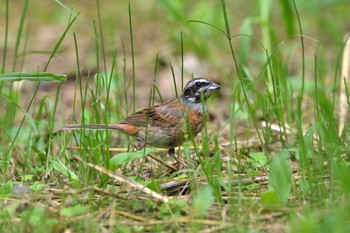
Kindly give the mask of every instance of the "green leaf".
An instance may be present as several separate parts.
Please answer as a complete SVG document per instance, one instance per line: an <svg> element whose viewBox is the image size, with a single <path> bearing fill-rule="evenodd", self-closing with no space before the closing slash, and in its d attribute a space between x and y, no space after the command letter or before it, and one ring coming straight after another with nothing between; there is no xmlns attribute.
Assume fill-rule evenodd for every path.
<svg viewBox="0 0 350 233"><path fill-rule="evenodd" d="M275 206L281 203L280 202L278 195L275 191L266 191L268 192L263 192L261 195L261 203L264 205L271 207Z"/></svg>
<svg viewBox="0 0 350 233"><path fill-rule="evenodd" d="M3 194L11 194L13 189L13 184L9 183L5 183L7 184L2 184L0 187L0 195Z"/></svg>
<svg viewBox="0 0 350 233"><path fill-rule="evenodd" d="M136 152L130 152L120 153L114 156L110 161L110 165L109 169L112 170L114 170L122 165L123 165L136 159L137 158L143 158L145 153L145 155L148 155L146 154L154 152L158 151L154 148L146 148L146 151L144 152L144 150L134 151Z"/></svg>
<svg viewBox="0 0 350 233"><path fill-rule="evenodd" d="M299 182L300 187L302 192L304 195L308 195L310 188L309 182L307 180L301 179Z"/></svg>
<svg viewBox="0 0 350 233"><path fill-rule="evenodd" d="M263 153L265 152L252 152L248 155L251 157L246 160L251 163L251 165L257 168L264 167L269 163L267 156Z"/></svg>
<svg viewBox="0 0 350 233"><path fill-rule="evenodd" d="M66 75L61 75L52 73L40 72L27 72L29 73L21 72L16 72L14 73L10 73L0 74L0 81L20 81L24 80L33 81L48 81L61 82L66 80Z"/></svg>
<svg viewBox="0 0 350 233"><path fill-rule="evenodd" d="M194 216L200 216L204 215L207 211L212 205L213 199L213 192L210 186L205 186L201 188L200 188L199 192L194 196L192 200L192 204L191 215Z"/></svg>
<svg viewBox="0 0 350 233"><path fill-rule="evenodd" d="M160 193L161 191L161 189L160 182L156 180L152 180L151 182L146 185L146 187L147 187L153 191Z"/></svg>
<svg viewBox="0 0 350 233"><path fill-rule="evenodd" d="M80 204L78 204L76 205L64 208L60 210L60 214L63 216L70 217L77 216L85 213L87 209L86 208L86 207Z"/></svg>
<svg viewBox="0 0 350 233"><path fill-rule="evenodd" d="M187 201L183 199L172 199L167 203L162 203L157 207L161 213L160 217L164 219L169 219L170 216L172 218L177 217L181 217L183 214L184 209L186 209L188 205ZM171 209L171 212L168 210Z"/></svg>
<svg viewBox="0 0 350 233"><path fill-rule="evenodd" d="M35 226L39 226L43 222L43 218L46 216L46 212L44 207L35 206L34 208L27 213L29 218L29 222Z"/></svg>
<svg viewBox="0 0 350 233"><path fill-rule="evenodd" d="M18 202L16 202L10 205L5 207L5 205L2 209L0 213L0 220L3 217L8 217L9 215L13 215L16 211L20 205L22 203Z"/></svg>
<svg viewBox="0 0 350 233"><path fill-rule="evenodd" d="M43 183L35 182L34 184L30 185L30 186L29 188L33 191L41 191L48 186L47 184Z"/></svg>
<svg viewBox="0 0 350 233"><path fill-rule="evenodd" d="M78 181L78 176L72 171L67 168L60 160L55 160L53 161L52 162L52 167L57 171L58 171L67 177L72 181L76 182L76 184L79 180Z"/></svg>
<svg viewBox="0 0 350 233"><path fill-rule="evenodd" d="M21 180L24 181L28 181L32 180L34 175L23 175L22 177L21 175Z"/></svg>
<svg viewBox="0 0 350 233"><path fill-rule="evenodd" d="M271 166L269 176L269 184L268 182L269 191L275 191L281 203L285 203L288 199L291 190L292 180L292 172L290 164L288 160L289 156L288 152L287 150L283 150L283 151L275 156L271 164Z"/></svg>

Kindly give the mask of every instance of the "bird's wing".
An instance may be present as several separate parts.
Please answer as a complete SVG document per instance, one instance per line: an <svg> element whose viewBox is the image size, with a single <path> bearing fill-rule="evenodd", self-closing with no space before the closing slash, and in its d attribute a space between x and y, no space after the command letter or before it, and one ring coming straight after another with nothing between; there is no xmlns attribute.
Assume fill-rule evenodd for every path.
<svg viewBox="0 0 350 233"><path fill-rule="evenodd" d="M170 101L163 104L144 109L135 113L131 115L121 122L122 123L131 124L142 127L146 127L147 122L150 126L159 127L173 127L181 121L183 114L182 110L181 103L178 98L174 100Z"/></svg>

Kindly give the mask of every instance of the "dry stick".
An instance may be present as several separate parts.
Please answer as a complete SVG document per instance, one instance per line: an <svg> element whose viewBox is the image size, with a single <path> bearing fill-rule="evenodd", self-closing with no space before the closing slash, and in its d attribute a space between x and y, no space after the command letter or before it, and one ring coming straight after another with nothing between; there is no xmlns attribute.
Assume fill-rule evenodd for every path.
<svg viewBox="0 0 350 233"><path fill-rule="evenodd" d="M340 93L339 112L339 133L338 131L339 136L341 136L345 123L348 110L347 100L345 83L349 83L348 80L349 75L350 55L350 40L349 38L346 42L345 49L344 47L343 54L342 62L341 79Z"/></svg>
<svg viewBox="0 0 350 233"><path fill-rule="evenodd" d="M241 184L243 185L247 185L253 183L260 183L268 181L268 176L257 176L259 177L251 178L246 178L239 180L241 181L233 180L234 181L223 180L223 183L226 184L230 184L234 186L237 186ZM161 189L170 189L179 187L184 186L186 186L186 183L190 182L188 181L172 181L170 182L161 184ZM203 185L207 185L209 183L205 182L200 182L199 184Z"/></svg>
<svg viewBox="0 0 350 233"><path fill-rule="evenodd" d="M154 155L150 153L147 155L152 159L162 164L168 168L175 172L179 170L173 166L168 164L159 158ZM126 152L129 150L126 148L109 148L110 151L121 152ZM73 146L65 149L70 149L79 150L82 148L77 146Z"/></svg>
<svg viewBox="0 0 350 233"><path fill-rule="evenodd" d="M128 212L120 210L116 210L116 212L115 210L116 214L121 215L130 219L132 219L138 221L144 221L142 222L148 221L148 219L138 215L132 214Z"/></svg>
<svg viewBox="0 0 350 233"><path fill-rule="evenodd" d="M149 153L148 156L152 159L162 164L168 168L175 172L179 170L177 169L173 166L168 164L162 160L155 156L151 153Z"/></svg>
<svg viewBox="0 0 350 233"><path fill-rule="evenodd" d="M126 221L122 222L123 223L118 222L119 225L123 225L125 226L129 225L138 226L145 226L156 225L174 223L190 223L203 224L213 226L225 225L230 226L232 227L234 224L230 222L225 222L217 220L205 219L197 219L190 217L174 217L176 218L171 218L164 220L153 220L147 219L147 221L142 221L144 222L138 221L129 221L131 222Z"/></svg>
<svg viewBox="0 0 350 233"><path fill-rule="evenodd" d="M161 195L142 185L132 180L131 180L124 176L123 175L114 173L100 166L92 164L93 163L86 162L77 156L73 156L73 158L83 163L89 167L94 168L94 169L103 173L116 180L120 182L125 183L149 195L155 199L155 200L165 202L163 203L167 203L170 200L166 197Z"/></svg>
<svg viewBox="0 0 350 233"><path fill-rule="evenodd" d="M226 228L231 227L232 227L232 224L223 223L222 225L217 226L209 228L206 228L200 231L197 232L199 233L205 233L220 232Z"/></svg>
<svg viewBox="0 0 350 233"><path fill-rule="evenodd" d="M239 181L237 180L222 180L223 184L235 186L242 185L248 185L254 183L263 183L268 181L269 177L267 176L256 176L258 177L250 178L244 178ZM184 188L189 185L186 184L190 181L184 180L186 181L173 181L161 184L160 187L164 190L176 188L184 186ZM293 176L293 180L299 180L302 178L301 177L298 173L297 175L298 170L293 170L294 175ZM208 183L206 182L199 182L199 185L208 185ZM326 175L324 178L328 178Z"/></svg>

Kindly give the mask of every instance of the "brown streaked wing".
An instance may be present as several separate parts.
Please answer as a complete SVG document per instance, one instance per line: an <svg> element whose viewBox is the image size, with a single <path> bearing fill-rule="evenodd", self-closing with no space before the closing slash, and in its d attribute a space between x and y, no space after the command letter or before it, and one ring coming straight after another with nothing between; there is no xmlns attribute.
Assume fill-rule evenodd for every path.
<svg viewBox="0 0 350 233"><path fill-rule="evenodd" d="M169 101L163 104L144 109L128 117L120 123L134 124L133 125L146 127L147 120L150 126L172 127L176 125L182 119L181 105L179 99L174 99L176 100ZM148 115L148 118L145 117Z"/></svg>
<svg viewBox="0 0 350 233"><path fill-rule="evenodd" d="M143 109L127 117L127 118L120 122L122 124L129 124L137 126L144 127L146 126L146 122L145 113L147 110L148 109Z"/></svg>

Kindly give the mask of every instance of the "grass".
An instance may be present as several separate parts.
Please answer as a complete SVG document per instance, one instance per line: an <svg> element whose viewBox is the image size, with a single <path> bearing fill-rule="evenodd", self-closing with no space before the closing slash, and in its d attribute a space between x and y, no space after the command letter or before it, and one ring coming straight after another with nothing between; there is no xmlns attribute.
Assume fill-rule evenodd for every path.
<svg viewBox="0 0 350 233"><path fill-rule="evenodd" d="M340 101L339 93L348 96L347 88L340 88L346 73L339 73L339 68L349 65L342 60L344 45L346 8L350 4L338 1L324 5L317 2L283 1L262 1L247 10L243 4L223 0L212 5L212 10L207 13L204 2L196 1L192 4L177 2L149 1L151 10L134 3L118 3L118 14L109 15L114 3L107 10L105 2L96 0L96 13L84 13L84 6L73 8L59 1L50 2L52 12L62 12L65 27L56 35L48 56L45 47L40 55L48 60L43 66L31 67L32 46L30 18L37 3L24 2L19 16L13 14L11 1L3 1L1 9L5 19L3 38L0 92L1 111L0 156L0 232L60 232L68 230L79 232L233 232L349 232L350 204L348 125L338 134L340 119L347 116L338 114L339 105L349 104ZM200 137L190 139L176 152L189 166L173 172L175 166L164 150L151 148L140 151L133 151L134 140L117 132L81 130L56 134L54 130L67 123L102 123L117 122L136 110L164 100L167 94L161 87L163 69L171 70L172 75L166 78L173 84L172 93L179 93L186 77L186 51L206 59L222 87L220 94L207 101L212 120L208 121ZM162 36L178 49L167 68L161 65L165 55L158 52L146 60L142 54L147 54L147 36L140 38L140 21L151 22L150 31L157 35L157 28L165 27L158 19L162 16L168 28ZM63 70L54 58L67 59L69 70ZM19 17L17 31L12 28L12 17ZM175 59L180 61L180 78L176 72ZM29 92L22 91L30 82L35 84ZM9 36L16 34L15 44L10 43ZM149 64L146 69L139 60L144 60ZM114 27L122 21L121 29ZM69 60L71 53L76 58ZM117 39L121 30L121 40Z"/></svg>

